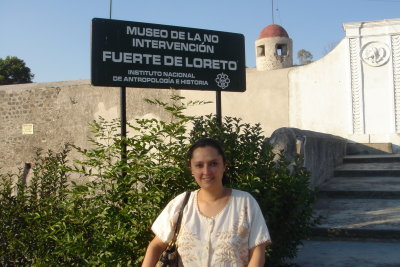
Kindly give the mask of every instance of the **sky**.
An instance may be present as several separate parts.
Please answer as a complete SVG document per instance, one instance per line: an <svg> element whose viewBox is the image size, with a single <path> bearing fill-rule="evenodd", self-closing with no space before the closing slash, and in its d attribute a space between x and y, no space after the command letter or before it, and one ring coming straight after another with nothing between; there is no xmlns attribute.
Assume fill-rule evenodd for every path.
<svg viewBox="0 0 400 267"><path fill-rule="evenodd" d="M229 32L240 33L245 36L246 67L255 67L255 51L254 44L263 28L273 23L278 24L285 28L293 42L294 62L298 62L295 56L301 48L310 52L317 61L344 38L343 23L400 18L400 0L273 0L274 12L272 12L272 0L203 0L199 1L187 0L36 0L0 0L0 58L15 56L23 60L35 76L33 82L46 82L90 79L91 23L92 18L110 18L110 1L112 1L111 19L170 25Z"/></svg>

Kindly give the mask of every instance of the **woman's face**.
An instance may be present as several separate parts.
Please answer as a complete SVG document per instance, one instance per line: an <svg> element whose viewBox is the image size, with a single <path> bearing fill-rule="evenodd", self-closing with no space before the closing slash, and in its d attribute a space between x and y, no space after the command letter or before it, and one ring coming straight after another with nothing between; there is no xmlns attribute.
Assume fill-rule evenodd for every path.
<svg viewBox="0 0 400 267"><path fill-rule="evenodd" d="M197 183L200 187L205 189L215 187L222 186L222 180L226 165L223 161L222 157L215 148L208 146L204 147L199 147L194 150L191 158L190 165L191 171Z"/></svg>

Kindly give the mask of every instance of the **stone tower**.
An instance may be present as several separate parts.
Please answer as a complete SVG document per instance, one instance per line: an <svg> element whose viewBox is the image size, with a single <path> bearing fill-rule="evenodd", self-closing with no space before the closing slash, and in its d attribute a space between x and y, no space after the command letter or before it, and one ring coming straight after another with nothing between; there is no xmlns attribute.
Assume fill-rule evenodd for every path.
<svg viewBox="0 0 400 267"><path fill-rule="evenodd" d="M284 28L280 26L275 24L271 24L263 29L260 34L258 40L255 41L256 51L256 67L258 71L267 70L279 69L283 68L290 67L293 65L293 55L292 40Z"/></svg>

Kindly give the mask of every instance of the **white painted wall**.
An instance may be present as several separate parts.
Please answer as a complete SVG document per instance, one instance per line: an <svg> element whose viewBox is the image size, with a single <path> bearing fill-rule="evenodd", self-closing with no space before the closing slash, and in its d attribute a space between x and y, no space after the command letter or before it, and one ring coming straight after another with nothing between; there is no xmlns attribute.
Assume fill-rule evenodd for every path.
<svg viewBox="0 0 400 267"><path fill-rule="evenodd" d="M282 127L287 127L289 123L288 81L288 72L292 69L288 68L268 71L258 71L254 68L248 68L246 71L246 91L242 93L230 92L222 92L222 116L229 116L242 118L244 122L253 124L260 123L266 136L270 136L275 129ZM213 101L213 103L205 106L189 109L187 114L194 115L203 115L215 113L215 92L181 90L180 94L189 100L198 100Z"/></svg>
<svg viewBox="0 0 400 267"><path fill-rule="evenodd" d="M343 25L346 35L345 40L348 40L348 47L350 62L350 78L353 115L352 113L353 132L348 135L349 139L359 142L392 142L397 147L400 143L399 135L400 131L400 25L400 19L391 19L387 20L349 23Z"/></svg>
<svg viewBox="0 0 400 267"><path fill-rule="evenodd" d="M348 69L346 62L346 55L345 42L343 41L338 44L336 48L323 58L310 64L292 69L289 73L289 125L293 127L338 135L342 135L351 131L351 107L350 90L348 86L348 79L347 75Z"/></svg>
<svg viewBox="0 0 400 267"><path fill-rule="evenodd" d="M337 135L347 138L351 141L369 143L392 142L397 152L400 142L400 19L391 19L391 20L351 23L343 24L346 35L336 48L323 58L308 65L292 68L289 73L289 126Z"/></svg>

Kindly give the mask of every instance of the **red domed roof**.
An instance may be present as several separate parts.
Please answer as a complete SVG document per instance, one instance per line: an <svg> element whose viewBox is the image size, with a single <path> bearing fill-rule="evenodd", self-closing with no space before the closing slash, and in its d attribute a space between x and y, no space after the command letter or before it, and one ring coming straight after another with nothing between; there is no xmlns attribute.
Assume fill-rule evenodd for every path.
<svg viewBox="0 0 400 267"><path fill-rule="evenodd" d="M266 26L261 32L258 39L273 37L289 37L288 34L284 28L279 25L275 24L273 24Z"/></svg>

